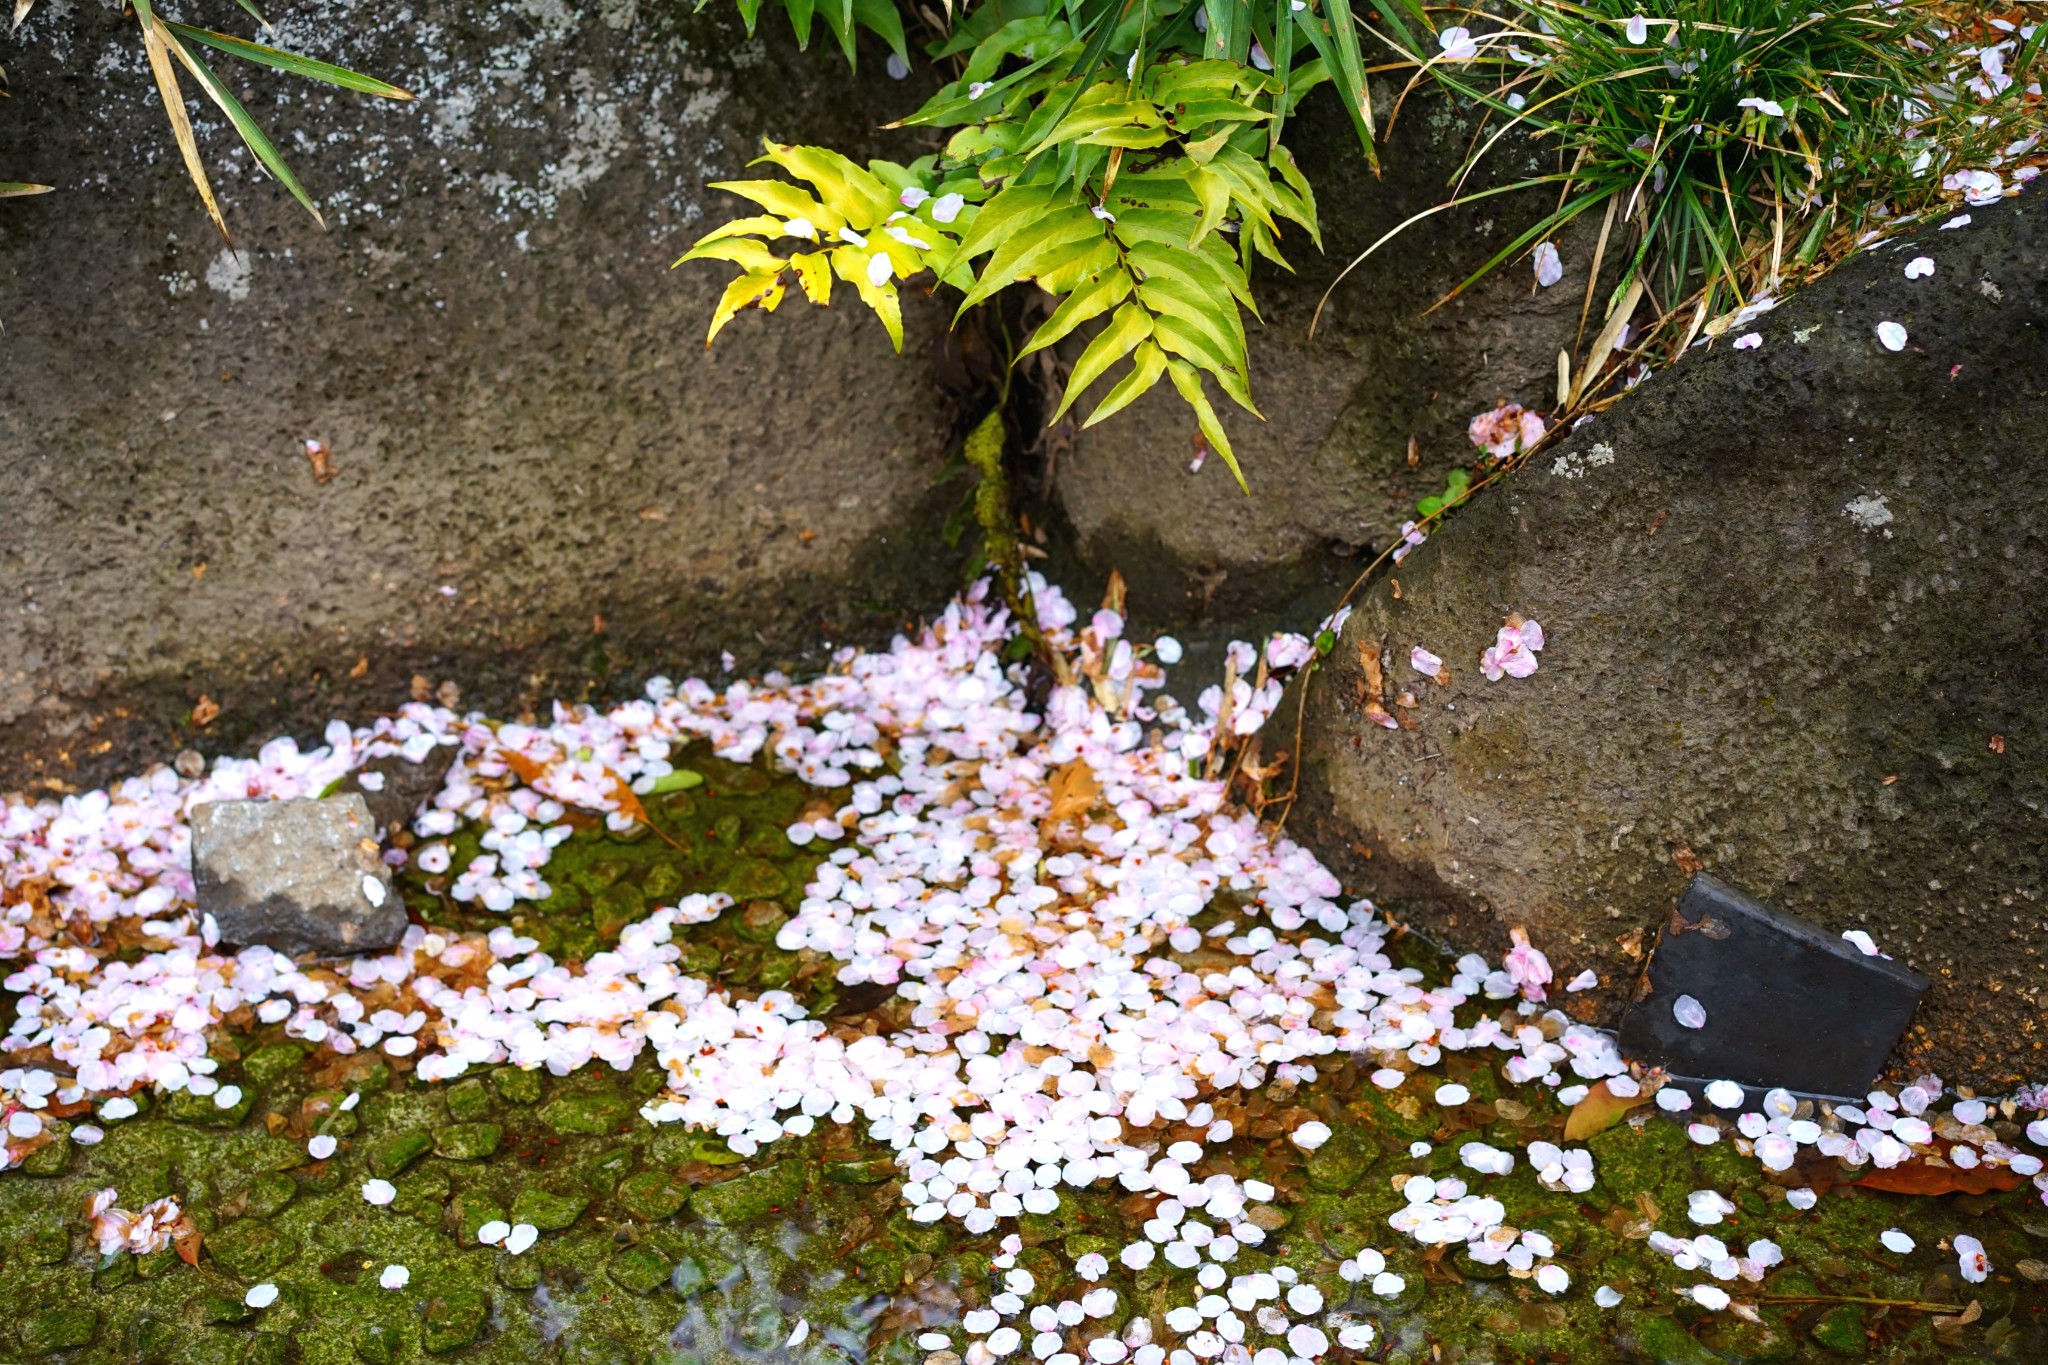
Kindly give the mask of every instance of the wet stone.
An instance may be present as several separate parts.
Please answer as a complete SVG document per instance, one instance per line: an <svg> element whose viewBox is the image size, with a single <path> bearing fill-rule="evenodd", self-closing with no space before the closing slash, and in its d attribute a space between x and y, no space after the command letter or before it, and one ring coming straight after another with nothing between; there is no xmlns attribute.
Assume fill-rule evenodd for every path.
<svg viewBox="0 0 2048 1365"><path fill-rule="evenodd" d="M699 1216L714 1223L731 1224L749 1221L776 1209L790 1207L801 1197L804 1186L804 1172L796 1162L780 1162L720 1183L699 1188L692 1197L692 1207Z"/></svg>
<svg viewBox="0 0 2048 1365"><path fill-rule="evenodd" d="M93 1273L93 1286L96 1291L105 1293L121 1288L138 1277L135 1257L125 1250L104 1258Z"/></svg>
<svg viewBox="0 0 2048 1365"><path fill-rule="evenodd" d="M505 1252L499 1256L494 1269L496 1280L506 1288L521 1291L532 1290L540 1284L543 1278L543 1269L538 1260L528 1256L515 1256Z"/></svg>
<svg viewBox="0 0 2048 1365"><path fill-rule="evenodd" d="M464 1246L478 1245L477 1232L487 1223L505 1220L505 1215L501 1205L486 1195L474 1193L466 1193L457 1197L450 1206L450 1214L456 1227L458 1240Z"/></svg>
<svg viewBox="0 0 2048 1365"><path fill-rule="evenodd" d="M523 1189L515 1198L512 1207L512 1221L529 1223L541 1231L560 1231L572 1226L588 1204L588 1199L578 1195L565 1195L537 1188Z"/></svg>
<svg viewBox="0 0 2048 1365"><path fill-rule="evenodd" d="M235 1325L251 1320L258 1311L245 1303L241 1297L223 1294L205 1296L200 1305L199 1314L201 1322L208 1325Z"/></svg>
<svg viewBox="0 0 2048 1365"><path fill-rule="evenodd" d="M1368 1142L1347 1126L1339 1130L1324 1145L1309 1153L1304 1164L1306 1177L1311 1186L1319 1190L1342 1192L1357 1188L1375 1162L1377 1154Z"/></svg>
<svg viewBox="0 0 2048 1365"><path fill-rule="evenodd" d="M69 1168L73 1152L73 1144L67 1132L59 1131L54 1133L50 1140L30 1153L21 1163L22 1172L32 1176L53 1177L64 1175Z"/></svg>
<svg viewBox="0 0 2048 1365"><path fill-rule="evenodd" d="M668 1259L650 1248L642 1246L625 1249L612 1256L607 1267L607 1273L614 1282L633 1293L644 1295L652 1293L668 1282L672 1268Z"/></svg>
<svg viewBox="0 0 2048 1365"><path fill-rule="evenodd" d="M494 1123L464 1123L445 1126L435 1134L433 1146L437 1155L450 1160L473 1161L489 1158L497 1149L503 1137L502 1127Z"/></svg>
<svg viewBox="0 0 2048 1365"><path fill-rule="evenodd" d="M372 1175L389 1180L433 1149L435 1144L433 1135L424 1130L412 1130L396 1134L373 1145L367 1154L366 1164Z"/></svg>
<svg viewBox="0 0 2048 1365"><path fill-rule="evenodd" d="M30 1264L46 1266L58 1264L68 1256L70 1241L69 1234L63 1227L45 1226L25 1236L16 1244L15 1254Z"/></svg>
<svg viewBox="0 0 2048 1365"><path fill-rule="evenodd" d="M600 1136L612 1134L633 1115L635 1106L626 1098L614 1095L563 1095L540 1110L541 1120L558 1134Z"/></svg>
<svg viewBox="0 0 2048 1365"><path fill-rule="evenodd" d="M781 905L769 900L755 900L746 904L734 930L738 936L749 942L762 945L773 943L778 932L789 921L789 915Z"/></svg>
<svg viewBox="0 0 2048 1365"><path fill-rule="evenodd" d="M312 800L211 802L194 807L191 820L192 862L197 908L213 917L223 943L238 946L261 944L292 954L345 955L386 949L396 944L408 923L404 906L381 859L372 816L360 795Z"/></svg>
<svg viewBox="0 0 2048 1365"><path fill-rule="evenodd" d="M658 1221L672 1216L681 1210L690 1197L689 1187L675 1184L666 1171L650 1170L630 1176L620 1183L615 1193L616 1202L631 1216L647 1221Z"/></svg>
<svg viewBox="0 0 2048 1365"><path fill-rule="evenodd" d="M859 1160L831 1162L824 1165L823 1170L826 1179L838 1184L861 1185L879 1184L897 1175L898 1168L894 1160L885 1156Z"/></svg>
<svg viewBox="0 0 2048 1365"><path fill-rule="evenodd" d="M1659 1365L1721 1365L1721 1358L1692 1337L1676 1319L1662 1315L1638 1314L1630 1319L1629 1324L1638 1353Z"/></svg>
<svg viewBox="0 0 2048 1365"><path fill-rule="evenodd" d="M439 792L460 746L451 744L435 746L420 762L411 762L398 752L367 760L337 783L336 795L359 794L365 801L379 838L385 838L398 829L408 827L423 803Z"/></svg>
<svg viewBox="0 0 2048 1365"><path fill-rule="evenodd" d="M55 1308L32 1314L20 1321L19 1337L23 1350L31 1355L46 1355L90 1345L97 1333L99 1322L97 1313L90 1308Z"/></svg>
<svg viewBox="0 0 2048 1365"><path fill-rule="evenodd" d="M1868 1090L1931 983L1898 962L1864 954L1850 942L1773 908L1705 874L1696 874L1663 929L1647 970L1649 988L1623 1018L1619 1041L1625 1055L1682 1077L1735 1080L1753 1088L1783 1087L1801 1094L1856 1097Z"/></svg>

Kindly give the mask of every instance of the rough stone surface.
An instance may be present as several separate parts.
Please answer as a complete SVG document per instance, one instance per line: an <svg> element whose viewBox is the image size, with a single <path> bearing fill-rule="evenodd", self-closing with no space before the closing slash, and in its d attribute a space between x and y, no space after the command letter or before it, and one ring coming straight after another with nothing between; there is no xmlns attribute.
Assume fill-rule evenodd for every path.
<svg viewBox="0 0 2048 1365"><path fill-rule="evenodd" d="M744 669L805 663L827 641L884 637L957 581L938 527L961 490L939 481L965 400L934 377L946 310L908 290L904 356L853 302L738 318L707 353L702 337L730 271L715 263L668 268L700 231L744 207L705 182L739 177L765 134L909 160L928 148L925 134L876 130L918 103L931 73L893 83L872 46L853 75L828 39L800 54L779 15L749 42L730 6L423 3L396 11L311 0L274 15L281 44L384 76L420 94L412 105L370 100L223 58L218 68L276 140L328 217L325 231L260 171L209 106L193 109L236 244L231 253L211 227L177 157L131 18L104 6L39 5L12 39L0 153L7 175L59 187L0 212L0 501L0 790L49 780L89 786L191 747L216 753L283 730L310 736L329 716L375 714L453 681L465 701L508 715L556 695L618 694L654 671L710 670L729 648ZM332 481L316 483L305 440L330 447ZM221 709L204 727L192 715L203 696Z"/></svg>
<svg viewBox="0 0 2048 1365"><path fill-rule="evenodd" d="M1571 1007L1611 1022L1693 866L1834 933L1857 927L1935 983L1894 1063L1995 1091L2043 1073L2048 755L2048 482L2037 456L2048 444L2048 205L2037 192L1859 257L1762 318L1760 350L1696 352L1454 519L1401 567L1399 600L1384 579L1367 592L1307 706L1305 794L1291 828L1338 862L1348 879L1453 940L1500 951L1509 926L1526 923L1564 981L1590 966L1603 986ZM1533 677L1486 682L1478 658L1509 612L1540 620L1548 639ZM1413 730L1386 732L1363 718L1360 643L1384 648L1390 693L1413 693ZM1423 682L1407 661L1418 644L1449 662L1449 686ZM1911 340L1892 354L1873 335L1879 320L1900 322ZM1921 253L1938 262L1934 277L1909 282L1902 267Z"/></svg>
<svg viewBox="0 0 2048 1365"><path fill-rule="evenodd" d="M201 915L212 915L223 942L236 946L265 945L286 953L350 954L387 949L398 942L408 922L404 907L379 856L375 827L360 795L319 799L210 802L195 807L192 813L192 858L196 905Z"/></svg>
<svg viewBox="0 0 2048 1365"><path fill-rule="evenodd" d="M1473 117L1429 93L1411 95L1382 154L1383 178L1374 179L1334 97L1318 90L1287 138L1316 191L1325 249L1320 253L1296 230L1282 246L1298 274L1255 262L1252 282L1265 321L1248 320L1252 390L1265 421L1218 400L1253 494L1245 497L1219 458L1191 473L1193 421L1167 385L1100 426L1078 432L1052 469L1057 498L1091 567L1125 574L1137 612L1170 623L1207 614L1225 620L1259 613L1305 590L1346 582L1413 517L1416 498L1442 491L1449 470L1471 463L1468 420L1506 397L1542 409L1554 404L1558 350L1574 346L1599 224L1576 223L1561 240L1564 279L1539 291L1527 260L1512 259L1458 300L1427 316L1422 314L1557 202L1541 189L1494 197L1419 222L1360 266L1332 293L1313 341L1307 335L1318 301L1344 266L1398 224L1443 202L1474 132ZM1507 182L1540 169L1535 148L1506 139L1466 191ZM1375 107L1392 109L1399 87L1377 90ZM1410 436L1417 442L1418 464L1407 465Z"/></svg>
<svg viewBox="0 0 2048 1365"><path fill-rule="evenodd" d="M336 794L360 793L369 809L378 837L387 838L409 825L423 803L440 791L458 750L455 744L436 745L418 762L409 761L403 753L390 754L365 762L345 775Z"/></svg>

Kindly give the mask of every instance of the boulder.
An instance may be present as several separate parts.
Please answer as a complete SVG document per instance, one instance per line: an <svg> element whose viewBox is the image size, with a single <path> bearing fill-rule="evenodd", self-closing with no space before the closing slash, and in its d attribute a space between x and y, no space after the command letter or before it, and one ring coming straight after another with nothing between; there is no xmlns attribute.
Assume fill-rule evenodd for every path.
<svg viewBox="0 0 2048 1365"><path fill-rule="evenodd" d="M192 864L197 910L213 917L222 941L232 946L265 945L289 954L341 955L385 950L399 942L409 920L380 855L376 827L361 795L278 801L239 800L202 803L191 811Z"/></svg>
<svg viewBox="0 0 2048 1365"><path fill-rule="evenodd" d="M1251 279L1264 321L1247 319L1252 390L1264 421L1218 398L1221 415L1252 492L1248 498L1219 458L1192 470L1194 422L1168 384L1097 427L1074 431L1053 457L1050 483L1089 566L1124 573L1135 610L1163 624L1251 619L1352 576L1414 517L1417 498L1442 491L1450 469L1470 464L1469 419L1507 399L1543 409L1555 402L1558 351L1574 348L1600 224L1580 220L1559 240L1565 275L1550 288L1538 289L1528 260L1514 258L1441 310L1427 310L1557 203L1554 189L1503 194L1432 216L1391 240L1332 290L1312 341L1308 332L1319 301L1345 265L1398 225L1445 202L1477 126L1476 115L1426 90L1411 94L1381 150L1382 174L1372 175L1333 90L1318 89L1289 126L1287 139L1317 195L1324 250L1293 229L1282 243L1296 274L1255 260ZM1467 193L1551 169L1534 144L1508 137L1465 187ZM1375 108L1393 109L1402 89L1396 82L1375 89Z"/></svg>
<svg viewBox="0 0 2048 1365"><path fill-rule="evenodd" d="M553 697L629 693L652 671L715 671L728 648L744 670L826 662L829 641L884 637L958 582L938 527L962 491L940 478L968 402L933 367L946 308L908 290L904 356L854 301L740 316L707 352L704 332L731 271L716 262L668 267L706 227L748 208L705 182L741 176L765 134L909 160L927 149L921 135L877 129L918 104L933 73L892 82L874 44L852 73L828 37L800 53L774 10L750 41L731 6L546 3L377 9L308 0L276 18L284 45L387 78L419 94L412 104L373 100L221 57L215 66L272 136L327 217L324 229L257 169L210 105L193 115L235 242L219 239L181 165L130 15L102 6L38 5L12 38L0 152L7 178L53 183L58 192L0 207L0 493L12 529L0 541L0 787L96 783L193 746L212 753L439 694L509 715Z"/></svg>
<svg viewBox="0 0 2048 1365"><path fill-rule="evenodd" d="M1855 929L1934 983L1894 1064L1995 1090L2048 1074L2045 860L2048 841L2048 535L2048 205L2038 191L1863 253L1727 339L1696 351L1471 505L1364 595L1306 705L1304 797L1291 824L1360 887L1453 942L1501 951L1519 923L1551 957L1560 983L1592 968L1599 990L1559 997L1584 1016L1612 1023L1690 870L1712 875L1833 934ZM1547 638L1532 676L1487 681L1479 660L1510 613L1539 621ZM1388 665L1386 706L1413 726L1390 732L1365 718L1361 646L1377 646ZM1408 662L1419 645L1448 661L1449 684L1426 682ZM1888 350L1874 330L1886 320L1906 329L1904 349ZM1909 280L1902 268L1922 254L1936 262L1933 276ZM1747 330L1762 337L1756 350L1731 346Z"/></svg>

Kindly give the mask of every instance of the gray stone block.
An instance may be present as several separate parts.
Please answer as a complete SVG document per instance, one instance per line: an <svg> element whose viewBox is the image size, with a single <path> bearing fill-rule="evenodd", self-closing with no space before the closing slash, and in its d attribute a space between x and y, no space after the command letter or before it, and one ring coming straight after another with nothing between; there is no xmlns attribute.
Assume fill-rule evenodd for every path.
<svg viewBox="0 0 2048 1365"><path fill-rule="evenodd" d="M198 910L214 917L222 942L238 946L261 944L292 954L342 955L382 950L397 944L408 922L404 907L381 860L376 827L361 794L327 798L281 801L234 800L198 805L192 813L192 861Z"/></svg>

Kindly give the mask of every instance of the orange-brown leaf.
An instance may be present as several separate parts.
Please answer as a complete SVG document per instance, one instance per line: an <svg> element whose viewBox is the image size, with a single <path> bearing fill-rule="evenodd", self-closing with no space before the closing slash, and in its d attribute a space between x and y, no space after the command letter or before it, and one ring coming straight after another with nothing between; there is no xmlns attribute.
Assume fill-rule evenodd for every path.
<svg viewBox="0 0 2048 1365"><path fill-rule="evenodd" d="M1567 1118L1562 1139L1567 1142L1581 1141L1612 1126L1632 1110L1649 1102L1654 1091L1648 1086L1638 1095L1626 1097L1616 1096L1610 1091L1607 1082L1603 1081L1591 1089L1585 1098L1575 1105Z"/></svg>
<svg viewBox="0 0 2048 1365"><path fill-rule="evenodd" d="M535 787L546 774L547 766L526 756L507 749L500 749L500 755L512 771L528 786Z"/></svg>
<svg viewBox="0 0 2048 1365"><path fill-rule="evenodd" d="M2027 1179L2007 1167L1982 1165L1968 1169L1922 1159L1917 1159L1886 1169L1879 1169L1851 1183L1859 1187L1898 1194L1935 1196L1957 1193L1979 1195L1994 1192L2009 1192L2025 1184Z"/></svg>
<svg viewBox="0 0 2048 1365"><path fill-rule="evenodd" d="M1101 792L1101 785L1085 759L1077 759L1054 772L1050 785L1053 804L1047 818L1051 824L1084 814L1092 808Z"/></svg>

